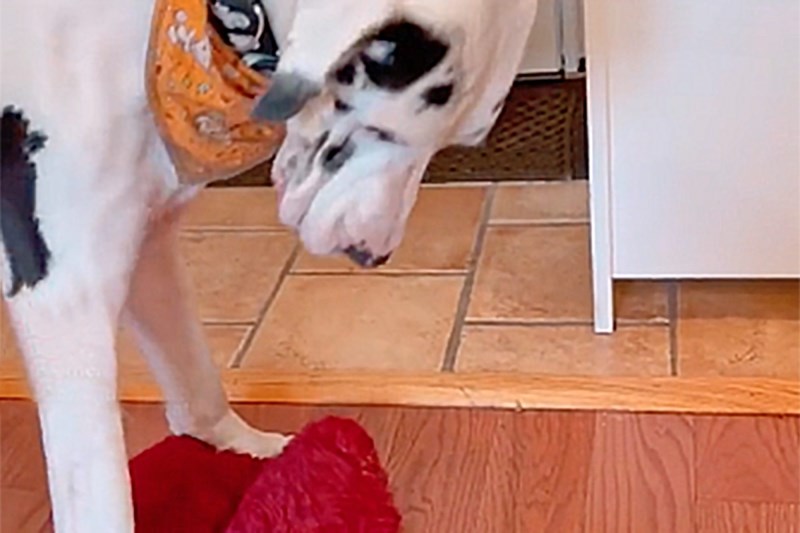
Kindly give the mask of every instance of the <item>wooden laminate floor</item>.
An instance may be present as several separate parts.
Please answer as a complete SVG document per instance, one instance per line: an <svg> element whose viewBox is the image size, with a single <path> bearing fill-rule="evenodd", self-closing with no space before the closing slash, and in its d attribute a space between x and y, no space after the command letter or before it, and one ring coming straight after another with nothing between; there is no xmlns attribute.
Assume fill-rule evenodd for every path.
<svg viewBox="0 0 800 533"><path fill-rule="evenodd" d="M296 431L307 422L329 413L354 417L371 432L388 470L397 503L403 514L407 533L684 533L800 533L800 417L757 416L712 416L594 412L495 411L491 410L247 405L240 409L245 418L265 430ZM1 401L0 410L0 532L23 533L40 531L48 513L44 473L34 406L25 401ZM125 404L125 423L129 452L134 454L165 436L166 429L159 405Z"/></svg>

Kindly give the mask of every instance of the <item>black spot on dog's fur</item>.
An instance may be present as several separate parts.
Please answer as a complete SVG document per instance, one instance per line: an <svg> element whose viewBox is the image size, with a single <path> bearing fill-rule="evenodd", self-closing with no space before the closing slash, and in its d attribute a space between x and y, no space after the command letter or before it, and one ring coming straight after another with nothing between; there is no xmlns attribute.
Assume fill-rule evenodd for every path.
<svg viewBox="0 0 800 533"><path fill-rule="evenodd" d="M391 254L385 254L387 255L377 257L373 260L372 267L376 268L384 265L390 260L391 256Z"/></svg>
<svg viewBox="0 0 800 533"><path fill-rule="evenodd" d="M355 78L356 72L356 68L352 62L346 64L338 69L335 73L335 78L337 82L343 85L349 85L353 84Z"/></svg>
<svg viewBox="0 0 800 533"><path fill-rule="evenodd" d="M328 147L322 155L322 166L325 171L332 174L338 171L354 153L355 149L355 145L348 138L341 144Z"/></svg>
<svg viewBox="0 0 800 533"><path fill-rule="evenodd" d="M437 85L426 90L423 94L423 98L427 105L439 107L446 105L450 100L453 94L454 88L453 83L446 83L448 84Z"/></svg>
<svg viewBox="0 0 800 533"><path fill-rule="evenodd" d="M344 254L352 261L363 268L376 268L382 266L388 262L391 257L391 253L383 256L374 257L371 252L363 247L363 245L357 246L350 246L343 250Z"/></svg>
<svg viewBox="0 0 800 533"><path fill-rule="evenodd" d="M377 136L379 140L385 142L389 142L394 143L398 142L396 136L392 133L386 130L371 126L369 126L365 129L371 133Z"/></svg>
<svg viewBox="0 0 800 533"><path fill-rule="evenodd" d="M366 44L377 42L386 43L389 49L385 57L378 59L370 57L367 53L362 53L361 57L368 79L378 87L394 91L403 89L420 78L439 64L448 52L448 45L417 24L407 21L402 20L388 23L364 40Z"/></svg>
<svg viewBox="0 0 800 533"><path fill-rule="evenodd" d="M35 212L35 183L37 178L36 167L31 158L36 152L44 147L47 138L41 133L28 131L29 124L21 112L10 107L3 108L0 126L0 228L12 276L9 296L15 295L24 287L32 287L47 276L50 253L39 229L39 224Z"/></svg>
<svg viewBox="0 0 800 533"><path fill-rule="evenodd" d="M343 101L339 99L335 99L334 106L335 110L341 113L346 113L352 110L352 106Z"/></svg>
<svg viewBox="0 0 800 533"><path fill-rule="evenodd" d="M324 131L320 136L315 143L311 155L312 160L328 140L330 133L329 131Z"/></svg>

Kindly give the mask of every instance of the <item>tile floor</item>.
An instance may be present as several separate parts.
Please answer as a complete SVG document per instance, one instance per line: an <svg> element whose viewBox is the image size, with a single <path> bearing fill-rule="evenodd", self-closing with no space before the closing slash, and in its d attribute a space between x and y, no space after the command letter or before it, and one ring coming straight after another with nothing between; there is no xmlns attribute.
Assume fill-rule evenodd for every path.
<svg viewBox="0 0 800 533"><path fill-rule="evenodd" d="M197 303L218 363L246 369L427 372L523 372L563 375L657 376L661 375L778 377L800 380L800 285L796 282L618 282L616 292L620 327L611 337L592 334L586 182L559 182L542 184L428 187L422 190L403 245L387 266L377 271L357 271L343 260L313 258L299 249L293 236L278 225L274 198L269 188L208 189L186 214L183 246L197 292ZM123 332L120 351L123 371L143 368L134 348ZM11 373L18 367L10 335L3 335L0 368Z"/></svg>

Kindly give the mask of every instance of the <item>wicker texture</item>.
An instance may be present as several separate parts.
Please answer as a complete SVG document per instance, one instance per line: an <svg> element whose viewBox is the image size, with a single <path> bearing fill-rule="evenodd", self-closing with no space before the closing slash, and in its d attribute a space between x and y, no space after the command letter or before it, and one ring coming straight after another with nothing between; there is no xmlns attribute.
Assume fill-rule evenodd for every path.
<svg viewBox="0 0 800 533"><path fill-rule="evenodd" d="M564 81L517 84L511 92L496 125L483 146L470 148L462 147L452 147L441 152L430 165L428 178L433 181L498 180L559 180L580 177L580 153L586 151L578 145L583 143L585 104L582 79Z"/></svg>
<svg viewBox="0 0 800 533"><path fill-rule="evenodd" d="M584 79L520 82L514 85L496 125L482 147L454 147L446 149L436 156L429 167L425 182L473 181L550 180L583 179L587 177L586 103ZM268 183L269 165L262 165L226 183L226 185L263 185Z"/></svg>

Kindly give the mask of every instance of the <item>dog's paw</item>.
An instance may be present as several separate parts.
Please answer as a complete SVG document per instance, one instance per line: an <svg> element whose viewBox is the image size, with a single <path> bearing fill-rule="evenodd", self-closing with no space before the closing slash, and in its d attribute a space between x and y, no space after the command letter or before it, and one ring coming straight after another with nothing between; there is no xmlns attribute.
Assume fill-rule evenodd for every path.
<svg viewBox="0 0 800 533"><path fill-rule="evenodd" d="M266 458L278 456L293 437L278 433L264 432L257 430L246 423L234 411L229 411L214 427L210 434L202 437L203 440L221 450L228 450L253 456L259 458Z"/></svg>

